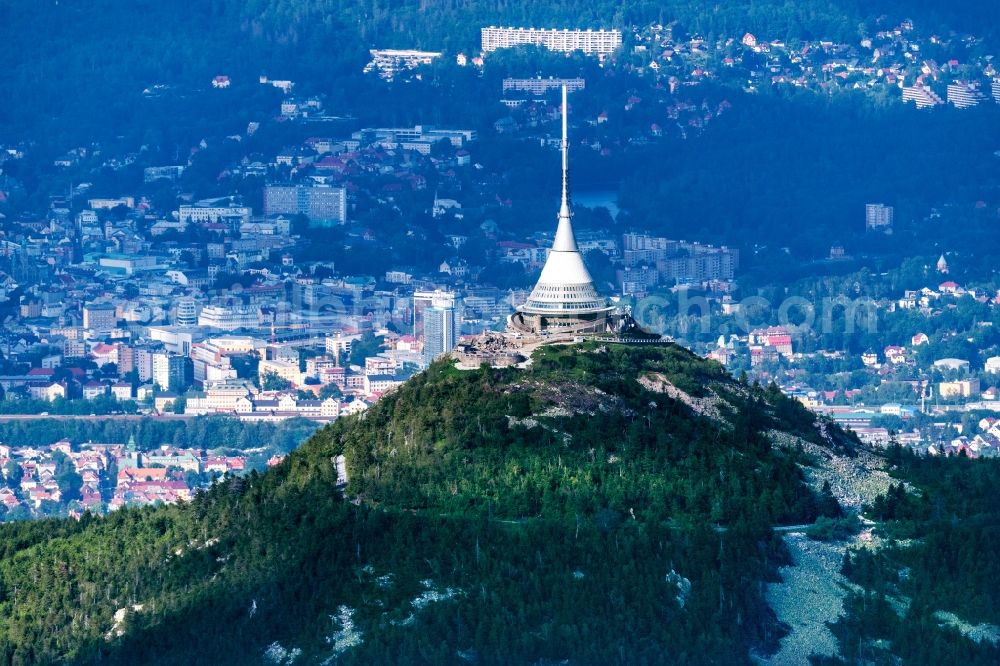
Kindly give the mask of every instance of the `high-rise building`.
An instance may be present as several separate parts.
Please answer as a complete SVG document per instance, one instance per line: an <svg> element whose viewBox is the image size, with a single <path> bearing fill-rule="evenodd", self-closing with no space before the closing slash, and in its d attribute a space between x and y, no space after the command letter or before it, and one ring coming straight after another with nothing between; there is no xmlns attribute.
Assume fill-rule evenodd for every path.
<svg viewBox="0 0 1000 666"><path fill-rule="evenodd" d="M193 379L193 365L190 358L165 352L157 352L152 355L152 379L154 383L159 385L162 390L181 392L189 386Z"/></svg>
<svg viewBox="0 0 1000 666"><path fill-rule="evenodd" d="M552 51L570 52L578 50L588 54L597 54L603 56L611 53L621 46L622 36L620 30L592 30L546 29L503 27L490 26L481 29L482 50L487 52L524 44L532 44L545 47Z"/></svg>
<svg viewBox="0 0 1000 666"><path fill-rule="evenodd" d="M455 294L450 292L445 291L438 289L432 291L424 290L415 291L412 298L413 310L413 333L414 337L421 337L424 333L424 325L423 312L429 308L436 304L444 304L445 307L455 308Z"/></svg>
<svg viewBox="0 0 1000 666"><path fill-rule="evenodd" d="M610 317L613 307L598 292L579 252L572 227L569 191L567 109L567 89L562 87L563 112L562 119L562 193L555 238L538 281L527 300L510 319L510 326L514 331L534 334L555 332L572 333L595 333L608 331L610 324Z"/></svg>
<svg viewBox="0 0 1000 666"><path fill-rule="evenodd" d="M893 226L894 214L894 208L881 203L870 203L866 205L866 231L876 231L891 232Z"/></svg>
<svg viewBox="0 0 1000 666"><path fill-rule="evenodd" d="M435 300L431 306L423 310L424 339L423 356L428 363L454 348L458 340L456 312L454 306L454 296L450 299Z"/></svg>
<svg viewBox="0 0 1000 666"><path fill-rule="evenodd" d="M264 193L264 209L266 215L284 214L289 215L301 214L307 216L314 226L327 226L335 223L341 224L347 221L347 204L346 189L328 186L290 185L272 185L266 187Z"/></svg>
<svg viewBox="0 0 1000 666"><path fill-rule="evenodd" d="M127 374L135 369L135 359L134 350L132 347L125 345L118 345L118 370L121 375Z"/></svg>
<svg viewBox="0 0 1000 666"><path fill-rule="evenodd" d="M134 368L137 373L140 382L148 382L153 378L152 361L155 352L151 349L147 347L135 347L133 350L133 358Z"/></svg>
<svg viewBox="0 0 1000 666"><path fill-rule="evenodd" d="M1000 103L1000 77L992 79L991 88L992 95L994 99L997 103Z"/></svg>

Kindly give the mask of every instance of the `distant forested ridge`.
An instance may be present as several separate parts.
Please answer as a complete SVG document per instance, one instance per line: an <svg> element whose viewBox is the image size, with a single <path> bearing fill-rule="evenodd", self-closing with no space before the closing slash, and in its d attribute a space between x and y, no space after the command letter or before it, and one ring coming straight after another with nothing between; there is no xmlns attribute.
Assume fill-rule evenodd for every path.
<svg viewBox="0 0 1000 666"><path fill-rule="evenodd" d="M718 39L751 31L762 37L795 40L827 38L856 44L863 26L890 25L909 15L921 32L967 30L988 39L981 49L994 48L1000 3L950 3L837 0L802 2L765 0L712 4L689 2L454 2L211 1L201 2L0 2L0 76L0 85L17 103L0 105L0 145L27 144L23 160L6 160L2 177L9 185L4 215L38 214L75 184L90 182L91 192L114 197L126 191L147 195L160 212L175 210L177 192L164 182L144 184L142 167L188 163L180 187L200 198L238 194L257 212L263 205L260 179L220 177L243 159L271 159L275 152L317 134L341 136L361 126L406 126L418 123L473 128L480 133L472 157L499 180L495 194L514 203L510 208L493 205L496 199L463 201L470 223L492 219L512 239L547 227L559 171L538 141L497 134L492 125L508 111L496 101L502 76L545 73L585 77L588 90L574 99L574 137L609 150L574 150L574 187L617 191L622 212L617 226L742 248L741 268L780 282L793 278L775 271L800 269L798 262L773 262L770 256L787 246L794 256L827 257L831 244L843 245L849 254L906 256L972 249L989 257L1000 252L995 226L996 146L989 141L1000 110L990 102L976 108L918 111L888 93L875 102L854 90L830 96L784 88L756 95L716 82L707 82L660 103L647 91L642 104L596 129L588 123L647 85L626 65L601 68L594 59L516 50L490 56L483 71L449 65L455 52L478 53L480 27L488 24L624 28L626 51L630 48L629 26L676 22L673 33ZM431 204L416 195L400 198L400 216L356 211L356 221L375 230L392 252L356 244L333 258L346 274L403 265L430 270L439 264L438 256L398 237L411 225L428 227L422 211ZM391 84L361 73L371 47L443 49L447 54L419 81ZM632 142L664 119L664 105L681 102L733 105L703 133L687 138L670 135L648 143ZM257 82L260 75L297 82L290 96L321 96L328 113L343 120L326 123L271 122L285 93ZM876 201L895 206L896 227L892 237L864 233L863 204ZM337 230L312 231L302 261L328 257L327 248L345 245ZM90 155L78 170L53 167L53 160L75 146ZM458 252L475 266L490 247L474 241ZM580 211L577 222L581 228L610 228L610 221ZM485 273L502 287L531 283L531 276L506 273L501 280ZM925 218L952 205L955 223L939 224ZM213 91L212 76L230 75L231 89ZM252 138L246 130L250 121L262 123ZM128 167L107 166L127 158L136 160ZM753 245L768 246L759 260Z"/></svg>
<svg viewBox="0 0 1000 666"><path fill-rule="evenodd" d="M479 51L479 28L492 24L548 27L613 28L678 21L683 31L710 36L738 36L748 31L784 40L834 39L854 42L860 25L886 13L898 19L907 16L932 26L968 31L993 39L1000 28L1000 6L994 3L959 0L945 4L925 0L863 2L859 0L742 0L717 4L678 0L625 2L569 0L538 2L531 0L400 0L205 0L198 2L94 0L15 0L0 4L0 86L15 102L0 106L0 144L20 139L19 133L31 128L82 137L105 124L129 123L137 94L153 84L208 86L213 75L226 74L237 80L254 80L263 73L273 78L306 79L321 90L342 87L345 76L358 75L370 48L415 48L472 53Z"/></svg>
<svg viewBox="0 0 1000 666"><path fill-rule="evenodd" d="M298 653L302 663L451 663L471 660L477 663L748 663L751 648L767 650L782 633L762 594L786 556L772 525L807 522L839 508L806 484L798 463L810 464L801 451L773 447L768 433L776 428L848 452L857 444L837 431L832 441L816 432L811 414L778 392L735 382L719 367L678 347L547 347L535 354L532 369L458 371L441 361L374 405L362 418L344 418L327 427L266 474L226 480L184 505L115 511L109 517L0 526L0 664L72 662L86 664L281 663ZM349 482L339 490L337 455L345 456Z"/></svg>

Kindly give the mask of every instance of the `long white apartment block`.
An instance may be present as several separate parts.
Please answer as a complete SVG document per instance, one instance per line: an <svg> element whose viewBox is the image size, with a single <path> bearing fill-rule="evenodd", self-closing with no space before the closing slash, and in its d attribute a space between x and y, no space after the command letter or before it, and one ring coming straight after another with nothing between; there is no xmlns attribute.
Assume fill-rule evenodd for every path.
<svg viewBox="0 0 1000 666"><path fill-rule="evenodd" d="M527 44L542 46L554 51L569 52L579 50L589 54L607 55L613 52L621 46L622 36L619 30L540 29L490 26L481 29L482 49L487 52Z"/></svg>

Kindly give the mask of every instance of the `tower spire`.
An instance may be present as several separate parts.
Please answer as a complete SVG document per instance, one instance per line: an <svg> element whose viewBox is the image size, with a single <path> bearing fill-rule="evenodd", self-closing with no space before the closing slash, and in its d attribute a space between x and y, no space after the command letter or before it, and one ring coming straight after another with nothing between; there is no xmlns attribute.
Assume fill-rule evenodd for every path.
<svg viewBox="0 0 1000 666"><path fill-rule="evenodd" d="M562 135L561 142L562 164L562 208L568 212L569 205L568 184L568 172L569 168L568 159L568 132L567 109L567 88L564 84L562 87Z"/></svg>
<svg viewBox="0 0 1000 666"><path fill-rule="evenodd" d="M567 87L563 84L562 89L562 138L561 142L562 164L562 190L561 203L558 218L558 226L552 250L556 251L577 252L578 250L571 224L572 214L570 210L569 195L569 169L568 156Z"/></svg>
<svg viewBox="0 0 1000 666"><path fill-rule="evenodd" d="M558 332L601 332L609 330L609 314L613 308L599 293L578 249L572 229L569 190L568 149L568 115L567 90L565 85L562 90L562 197L558 217L558 224L553 244L537 282L529 297L510 320L511 330L533 333Z"/></svg>

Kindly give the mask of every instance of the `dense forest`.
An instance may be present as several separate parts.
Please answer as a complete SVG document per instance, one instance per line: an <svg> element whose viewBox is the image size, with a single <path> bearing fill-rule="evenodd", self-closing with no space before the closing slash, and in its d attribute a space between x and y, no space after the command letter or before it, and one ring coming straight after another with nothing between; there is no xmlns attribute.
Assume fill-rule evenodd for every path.
<svg viewBox="0 0 1000 666"><path fill-rule="evenodd" d="M744 97L731 116L696 141L673 141L668 150L649 150L622 185L619 202L628 212L621 224L660 229L669 237L696 237L729 244L750 238L774 251L783 246L811 257L827 257L831 243L841 243L852 255L885 254L896 258L939 249L974 251L993 257L1000 253L995 227L997 217L989 210L974 210L974 202L981 197L993 200L998 190L996 144L985 140L1000 119L1000 113L993 105L967 113L945 110L941 113L921 114L901 105L875 112L853 98L826 100L803 95L794 98ZM895 206L897 225L892 238L864 234L864 204L876 200ZM775 272L802 270L800 262L776 261L771 253L758 264L768 283L780 282ZM957 200L963 209L949 214L949 219L924 220L932 209ZM670 154L671 167L663 164L663 154Z"/></svg>
<svg viewBox="0 0 1000 666"><path fill-rule="evenodd" d="M751 646L767 650L783 633L763 600L763 587L787 556L771 525L809 521L838 508L806 485L797 463L810 463L801 451L773 448L766 433L776 428L849 451L856 444L840 433L832 443L815 432L812 415L777 391L745 385L679 347L598 347L593 345L543 348L529 369L457 371L441 361L374 405L362 418L349 417L323 429L271 471L221 482L186 505L118 511L105 518L20 524L0 527L0 663L286 663L297 654L318 663L335 656L338 663L439 663L466 660L482 663L748 663ZM337 455L345 455L349 481L342 493L338 488ZM667 382L687 394L686 403L662 392ZM697 413L685 403L711 405Z"/></svg>
<svg viewBox="0 0 1000 666"><path fill-rule="evenodd" d="M906 664L929 665L950 662L965 664L995 664L1000 662L1000 646L988 639L969 640L951 618L962 618L966 630L981 623L1000 625L1000 611L995 601L1000 597L1000 582L989 564L1000 550L1000 516L993 497L1000 478L1000 461L919 457L897 446L888 452L899 482L867 508L867 514L880 523L879 535L888 540L887 547L874 552L863 548L847 552L842 571L859 588L849 598L844 615L833 628L848 664L860 659L874 664L892 664L900 656Z"/></svg>

